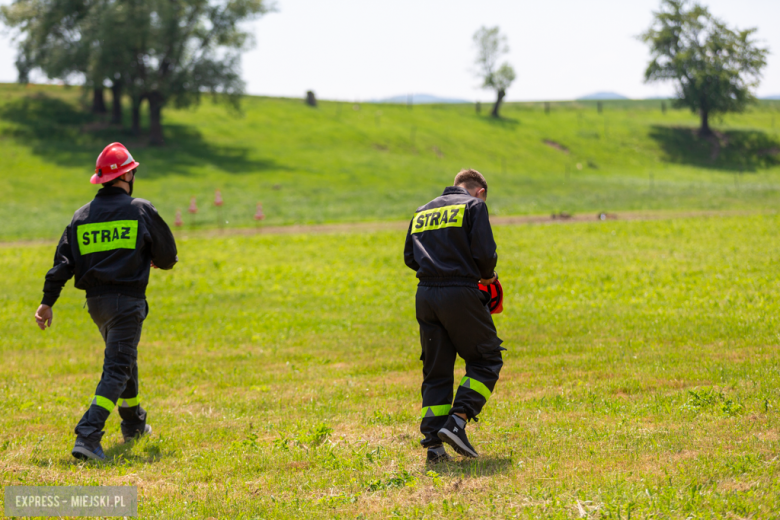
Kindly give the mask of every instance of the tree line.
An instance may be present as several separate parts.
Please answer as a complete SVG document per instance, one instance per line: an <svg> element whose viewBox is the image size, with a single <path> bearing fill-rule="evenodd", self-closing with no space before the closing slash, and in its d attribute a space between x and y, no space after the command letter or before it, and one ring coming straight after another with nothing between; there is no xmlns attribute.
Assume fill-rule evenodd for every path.
<svg viewBox="0 0 780 520"><path fill-rule="evenodd" d="M197 103L204 92L236 105L244 90L244 83L240 76L240 53L252 44L251 36L240 24L268 12L274 7L265 0L232 0L213 2L206 0L16 0L0 9L0 21L14 30L18 52L16 62L20 82L27 83L33 70L38 70L51 79L81 81L92 93L92 111L107 112L103 92L109 87L113 94L112 123L122 124L122 96L131 99L132 131L140 135L140 116L143 103L147 101L150 121L150 145L163 145L162 110L169 103L181 108Z"/></svg>
<svg viewBox="0 0 780 520"><path fill-rule="evenodd" d="M759 83L769 50L758 45L754 38L756 28L740 30L730 28L722 21L713 16L705 5L690 0L661 0L660 9L653 13L652 26L638 37L650 47L651 58L645 73L645 83L671 81L677 87L673 106L689 109L700 116L699 134L706 137L713 135L709 120L714 115L743 111L756 100L753 92ZM499 109L508 88L517 75L507 62L498 67L499 56L508 52L506 37L501 35L498 27L483 27L472 36L477 52L477 76L483 80L482 88L495 90L497 96L492 112L493 117L499 117Z"/></svg>
<svg viewBox="0 0 780 520"><path fill-rule="evenodd" d="M139 135L142 102L148 102L152 145L163 145L162 110L169 103L181 108L198 102L203 93L219 94L221 99L236 106L245 89L240 74L240 54L254 42L240 24L274 10L270 0L15 0L9 5L0 7L0 21L15 31L18 54L16 63L20 82L27 82L33 69L41 71L50 79L77 79L93 92L92 111L105 112L104 90L110 88L113 93L112 122L122 124L122 95L131 99L132 131ZM693 0L661 0L660 9L654 13L652 26L638 37L650 46L651 60L645 72L645 82L672 81L676 86L675 106L686 107L700 115L700 135L712 135L709 120L713 115L742 111L756 99L752 92L757 87L770 50L758 46L753 37L757 29L735 30L713 16L706 7ZM482 27L472 36L477 52L475 73L482 81L482 88L494 90L497 97L490 115L500 117L500 107L516 74L511 64L498 62L509 51L506 38L497 27Z"/></svg>

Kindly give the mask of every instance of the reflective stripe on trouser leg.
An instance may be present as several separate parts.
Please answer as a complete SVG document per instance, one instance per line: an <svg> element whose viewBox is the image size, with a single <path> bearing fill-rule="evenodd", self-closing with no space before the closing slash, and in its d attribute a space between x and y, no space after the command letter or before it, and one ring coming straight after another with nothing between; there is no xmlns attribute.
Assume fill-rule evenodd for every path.
<svg viewBox="0 0 780 520"><path fill-rule="evenodd" d="M440 405L424 407L422 408L421 417L423 419L427 418L444 416L448 415L451 408L451 404L446 404L444 405Z"/></svg>
<svg viewBox="0 0 780 520"><path fill-rule="evenodd" d="M109 412L113 411L115 404L112 400L102 396L95 395L90 402L90 405L95 405L99 406L103 408Z"/></svg>
<svg viewBox="0 0 780 520"><path fill-rule="evenodd" d="M463 413L470 419L474 418L480 413L492 394L492 390L497 382L498 376L498 367L472 366L467 365L467 375L462 380L455 397L451 413Z"/></svg>
<svg viewBox="0 0 780 520"><path fill-rule="evenodd" d="M490 398L491 392L486 385L476 379L464 376L460 383L460 387L468 388L478 393L484 397L486 401Z"/></svg>
<svg viewBox="0 0 780 520"><path fill-rule="evenodd" d="M127 408L137 406L140 404L140 400L139 396L131 398L122 398L120 397L117 403L120 408Z"/></svg>

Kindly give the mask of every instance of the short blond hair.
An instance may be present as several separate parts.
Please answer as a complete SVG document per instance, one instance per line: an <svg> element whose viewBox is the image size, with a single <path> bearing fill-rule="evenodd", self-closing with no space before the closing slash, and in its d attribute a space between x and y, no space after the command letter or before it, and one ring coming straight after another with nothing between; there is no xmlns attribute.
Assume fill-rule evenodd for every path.
<svg viewBox="0 0 780 520"><path fill-rule="evenodd" d="M455 177L453 185L457 186L464 185L467 189L484 188L487 194L488 187L487 183L483 175L475 169L462 169Z"/></svg>

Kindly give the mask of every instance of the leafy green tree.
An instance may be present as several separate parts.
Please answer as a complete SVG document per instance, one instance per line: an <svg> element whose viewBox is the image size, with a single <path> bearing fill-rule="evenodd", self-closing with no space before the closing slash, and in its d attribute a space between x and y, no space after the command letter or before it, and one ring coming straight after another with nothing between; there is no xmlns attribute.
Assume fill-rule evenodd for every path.
<svg viewBox="0 0 780 520"><path fill-rule="evenodd" d="M110 80L114 94L114 121L121 121L121 98L124 91L132 100L133 131L140 132L140 108L144 100L148 101L150 114L150 143L156 145L163 145L162 114L164 106L171 102L180 107L197 103L205 91L237 105L245 86L240 77L240 55L253 41L241 24L274 9L268 0L15 0L12 4L2 8L2 22L17 30L20 78L26 81L31 70L39 68L50 78L64 79L80 75L84 77L86 85L94 89L96 103L102 99L103 84Z"/></svg>
<svg viewBox="0 0 780 520"><path fill-rule="evenodd" d="M250 34L241 27L241 23L271 11L274 7L265 0L226 0L215 2L204 0L116 0L129 3L128 15L137 31L126 40L134 59L128 65L126 82L132 96L148 100L150 117L150 143L157 146L165 143L162 128L162 109L169 103L182 107L197 103L204 92L219 95L236 106L244 90L244 84L240 77L240 53L248 48L252 42Z"/></svg>
<svg viewBox="0 0 780 520"><path fill-rule="evenodd" d="M660 10L654 13L654 24L639 37L650 46L652 58L645 72L645 82L666 81L676 81L677 98L674 103L678 107L688 107L701 118L700 135L706 136L713 134L708 121L711 115L742 111L755 100L752 90L758 85L769 50L758 47L752 37L757 29L738 30L730 29L721 21L713 17L707 8L696 2L685 0L662 0Z"/></svg>
<svg viewBox="0 0 780 520"><path fill-rule="evenodd" d="M125 2L116 1L92 0L94 4L90 11L90 16L87 23L82 24L82 42L90 47L87 68L87 78L92 84L102 86L107 81L111 81L112 99L112 123L122 125L122 99L124 92L124 87L128 79L126 71L134 57L126 43L127 38L131 38L135 28L130 23L126 14L127 6ZM136 133L140 132L140 127L133 127Z"/></svg>
<svg viewBox="0 0 780 520"><path fill-rule="evenodd" d="M500 106L505 96L507 90L516 77L514 69L506 61L499 66L498 62L501 56L509 52L506 36L500 34L499 26L488 28L483 26L474 34L473 39L477 52L476 64L478 68L477 74L483 81L482 88L496 90L497 99L490 114L494 117L499 117Z"/></svg>
<svg viewBox="0 0 780 520"><path fill-rule="evenodd" d="M38 69L51 79L62 79L67 81L75 76L87 76L89 50L82 35L83 25L89 24L90 13L93 6L93 0L16 0L11 4L0 7L0 21L15 31L14 37L18 48L16 64L19 75L19 82L28 83L31 71ZM92 112L101 113L106 111L103 93L102 80L97 83L92 83L88 80L85 86L93 88Z"/></svg>

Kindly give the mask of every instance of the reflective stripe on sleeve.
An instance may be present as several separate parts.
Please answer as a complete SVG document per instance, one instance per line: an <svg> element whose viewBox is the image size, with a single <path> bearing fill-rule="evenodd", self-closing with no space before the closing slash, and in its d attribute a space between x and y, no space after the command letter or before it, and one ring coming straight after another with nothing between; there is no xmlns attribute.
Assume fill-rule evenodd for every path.
<svg viewBox="0 0 780 520"><path fill-rule="evenodd" d="M99 406L111 412L116 404L109 399L101 396L95 395L92 400L90 404Z"/></svg>
<svg viewBox="0 0 780 520"><path fill-rule="evenodd" d="M464 376L461 381L460 386L470 389L482 395L486 400L490 398L491 392L483 383L475 379Z"/></svg>
<svg viewBox="0 0 780 520"><path fill-rule="evenodd" d="M446 404L444 405L439 405L433 406L423 407L421 414L421 418L435 417L448 415L452 405Z"/></svg>

